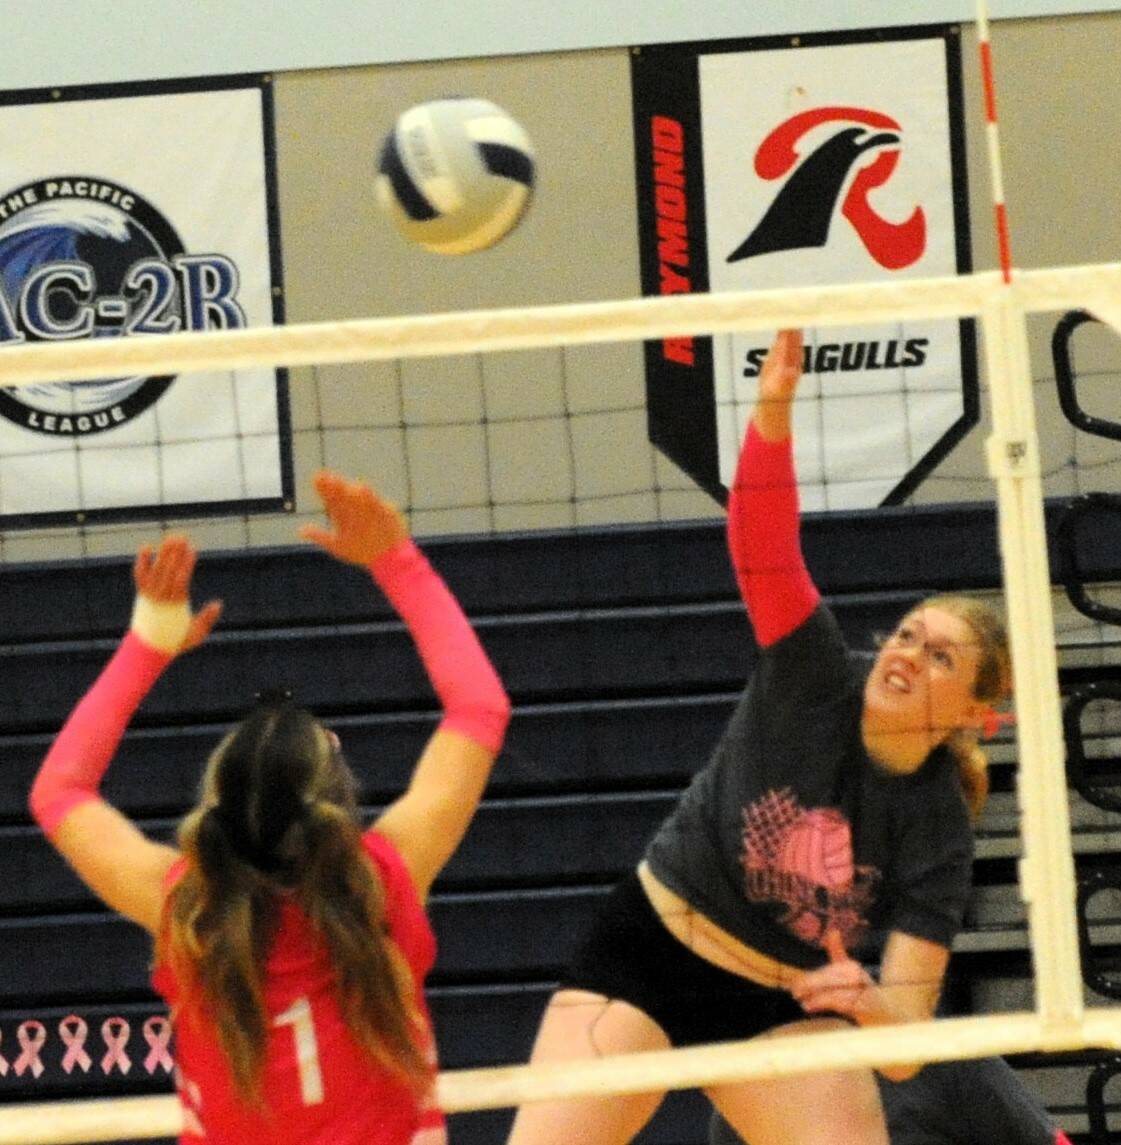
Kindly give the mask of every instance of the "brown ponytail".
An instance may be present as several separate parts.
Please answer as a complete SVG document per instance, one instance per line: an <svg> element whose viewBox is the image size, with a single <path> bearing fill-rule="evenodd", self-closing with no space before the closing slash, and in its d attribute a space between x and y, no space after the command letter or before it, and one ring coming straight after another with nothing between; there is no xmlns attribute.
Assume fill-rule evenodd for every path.
<svg viewBox="0 0 1121 1145"><path fill-rule="evenodd" d="M288 702L256 709L221 742L208 763L201 804L185 818L178 835L187 870L169 894L167 921L157 940L156 957L173 971L181 993L174 1018L178 1022L200 1022L203 1012L208 1035L216 1028L238 1092L248 1102L258 1105L270 1019L264 1004L264 968L278 920L279 894L293 894L331 955L341 1013L352 1035L374 1060L421 1093L431 1083L424 1022L415 1003L415 985L407 963L386 930L383 886L362 845L351 776L321 725L309 713Z"/></svg>

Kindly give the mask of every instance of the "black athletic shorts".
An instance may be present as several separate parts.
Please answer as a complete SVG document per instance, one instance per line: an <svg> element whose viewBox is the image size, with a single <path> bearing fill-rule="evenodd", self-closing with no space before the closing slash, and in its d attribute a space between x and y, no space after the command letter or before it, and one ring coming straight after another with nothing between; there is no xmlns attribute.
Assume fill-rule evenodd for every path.
<svg viewBox="0 0 1121 1145"><path fill-rule="evenodd" d="M745 1039L808 1016L786 990L769 988L716 966L691 951L667 929L651 905L636 874L631 874L613 889L560 987L589 991L630 1003L656 1021L675 1047Z"/></svg>

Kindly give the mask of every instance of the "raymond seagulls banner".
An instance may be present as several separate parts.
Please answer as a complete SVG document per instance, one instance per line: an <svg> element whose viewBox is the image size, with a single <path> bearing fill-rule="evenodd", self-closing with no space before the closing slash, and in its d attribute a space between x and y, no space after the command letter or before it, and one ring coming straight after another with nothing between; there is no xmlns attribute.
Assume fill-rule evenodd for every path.
<svg viewBox="0 0 1121 1145"><path fill-rule="evenodd" d="M643 291L648 294L737 291L952 275L970 271L960 61L956 28L925 29L644 48L631 57ZM904 501L978 418L974 324L952 320L915 321L874 327L806 329L805 378L795 408L795 442L803 506L808 509L862 508ZM724 499L754 395L755 380L774 331L758 330L714 338L672 338L645 346L650 439L717 499Z"/></svg>

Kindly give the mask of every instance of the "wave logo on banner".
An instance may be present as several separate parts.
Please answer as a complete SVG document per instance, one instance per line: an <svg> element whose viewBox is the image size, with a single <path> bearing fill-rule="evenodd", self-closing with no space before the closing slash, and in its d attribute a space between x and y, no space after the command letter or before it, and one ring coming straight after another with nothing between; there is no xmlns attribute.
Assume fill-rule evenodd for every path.
<svg viewBox="0 0 1121 1145"><path fill-rule="evenodd" d="M890 180L899 162L902 128L895 119L878 111L856 107L821 107L801 112L782 123L766 136L754 156L754 170L761 179L771 181L790 175L756 227L727 257L728 264L772 252L825 247L839 202L842 216L850 223L872 258L887 270L899 270L915 264L926 250L926 215L919 205L902 224L884 219L870 204L869 195ZM829 123L848 124L828 136L802 159L798 147L807 134ZM865 161L867 152L879 151L871 163ZM853 169L862 163L854 178Z"/></svg>
<svg viewBox="0 0 1121 1145"><path fill-rule="evenodd" d="M247 319L237 299L239 273L234 261L220 254L189 255L175 229L159 209L135 191L116 182L80 175L62 175L33 181L0 194L0 345L244 327ZM0 415L24 428L45 434L77 437L97 433L124 424L150 407L174 381L174 376L151 377L137 376L0 389Z"/></svg>

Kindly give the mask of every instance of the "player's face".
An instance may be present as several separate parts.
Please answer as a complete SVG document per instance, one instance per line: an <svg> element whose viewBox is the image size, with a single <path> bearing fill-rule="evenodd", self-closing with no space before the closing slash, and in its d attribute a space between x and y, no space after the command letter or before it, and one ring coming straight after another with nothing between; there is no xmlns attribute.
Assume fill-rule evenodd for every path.
<svg viewBox="0 0 1121 1145"><path fill-rule="evenodd" d="M986 705L973 694L980 662L980 650L971 626L958 616L935 607L922 607L909 614L883 643L865 688L865 705L897 732L924 735L931 748L941 742L956 729L979 724Z"/></svg>

